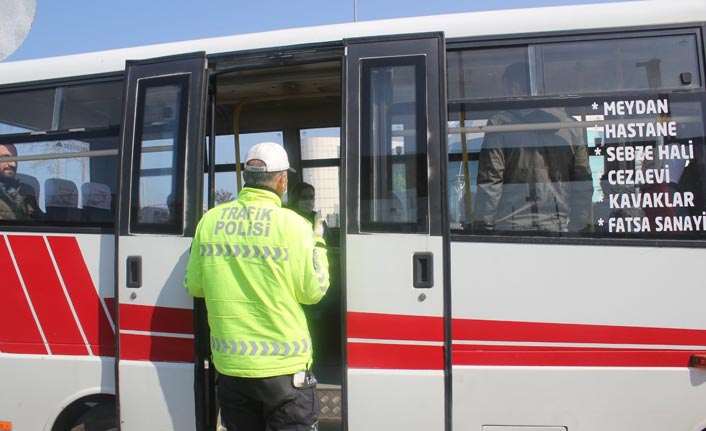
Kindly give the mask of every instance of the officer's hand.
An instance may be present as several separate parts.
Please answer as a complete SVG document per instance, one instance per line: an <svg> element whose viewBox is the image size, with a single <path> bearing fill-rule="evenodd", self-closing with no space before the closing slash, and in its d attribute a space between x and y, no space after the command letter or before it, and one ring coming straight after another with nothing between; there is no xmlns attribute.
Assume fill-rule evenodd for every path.
<svg viewBox="0 0 706 431"><path fill-rule="evenodd" d="M317 239L319 238L323 238L325 228L326 224L325 219L321 218L320 218L315 221L314 230L314 234Z"/></svg>

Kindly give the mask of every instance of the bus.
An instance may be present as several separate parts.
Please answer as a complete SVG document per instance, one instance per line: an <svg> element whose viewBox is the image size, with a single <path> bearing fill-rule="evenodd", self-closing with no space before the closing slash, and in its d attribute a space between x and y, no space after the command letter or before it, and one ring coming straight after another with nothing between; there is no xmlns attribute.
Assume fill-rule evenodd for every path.
<svg viewBox="0 0 706 431"><path fill-rule="evenodd" d="M17 168L1 171L0 200L20 199L35 210L31 216L0 219L0 273L3 310L0 319L0 431L215 430L219 427L211 351L261 355L267 346L225 344L209 337L203 302L189 297L182 286L191 238L203 211L239 195L243 156L254 143L271 140L284 146L297 173L290 173L289 185L304 181L316 186L316 210L328 223L331 288L320 304L307 307L321 406L319 429L345 430L610 431L705 431L706 427L706 281L700 266L706 262L706 92L705 59L706 3L700 0L626 2L455 14L283 30L0 64L0 162ZM268 253L231 249L234 258L273 259Z"/></svg>

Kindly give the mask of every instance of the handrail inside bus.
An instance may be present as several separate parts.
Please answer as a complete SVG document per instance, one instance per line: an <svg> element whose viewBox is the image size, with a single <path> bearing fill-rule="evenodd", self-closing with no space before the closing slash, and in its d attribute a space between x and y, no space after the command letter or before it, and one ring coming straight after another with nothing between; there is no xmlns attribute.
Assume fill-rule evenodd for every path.
<svg viewBox="0 0 706 431"><path fill-rule="evenodd" d="M627 124L639 122L654 122L663 123L668 121L661 119L656 121L646 118L632 118L634 119L602 120L581 121L573 122L532 123L509 124L499 125L487 125L463 127L454 127L446 129L449 134L474 133L507 132L536 131L564 129L580 129L598 127L615 124ZM684 116L682 117L670 117L669 121L676 122L680 124L693 123L701 120L695 116ZM404 134L399 132L412 133L409 131L399 131L398 134L393 130L393 136L400 136Z"/></svg>
<svg viewBox="0 0 706 431"><path fill-rule="evenodd" d="M242 180L242 172L240 154L239 127L239 121L240 115L242 108L247 102L247 100L243 100L237 104L234 108L233 117L233 129L235 152L235 165L236 173L237 191L239 194L243 187Z"/></svg>
<svg viewBox="0 0 706 431"><path fill-rule="evenodd" d="M26 161L49 160L72 158L85 157L95 157L118 156L118 149L107 149L105 150L98 150L78 152L57 153L53 153L30 155L6 157L0 157L0 161L7 162L17 161L15 162ZM173 151L174 147L173 145L161 145L163 146L143 147L141 151L143 153L152 153Z"/></svg>

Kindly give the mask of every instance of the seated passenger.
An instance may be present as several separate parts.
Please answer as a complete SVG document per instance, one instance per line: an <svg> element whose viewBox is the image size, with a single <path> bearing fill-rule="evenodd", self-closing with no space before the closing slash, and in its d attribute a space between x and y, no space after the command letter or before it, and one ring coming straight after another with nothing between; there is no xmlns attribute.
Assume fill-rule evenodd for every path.
<svg viewBox="0 0 706 431"><path fill-rule="evenodd" d="M41 219L41 212L37 206L36 197L34 201L27 197L32 195L34 191L28 185L21 182L16 178L17 174L17 161L2 161L2 157L17 157L17 150L15 146L11 144L0 144L0 220L18 220Z"/></svg>

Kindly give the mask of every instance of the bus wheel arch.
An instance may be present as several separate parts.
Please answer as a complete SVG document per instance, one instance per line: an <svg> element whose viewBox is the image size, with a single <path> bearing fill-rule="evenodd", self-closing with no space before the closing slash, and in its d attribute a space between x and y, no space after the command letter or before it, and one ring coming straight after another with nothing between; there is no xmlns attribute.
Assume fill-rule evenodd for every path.
<svg viewBox="0 0 706 431"><path fill-rule="evenodd" d="M117 429L117 420L115 404L115 395L111 394L94 394L85 396L74 401L64 408L57 417L50 431L100 431L113 429ZM112 422L112 429L108 424Z"/></svg>

